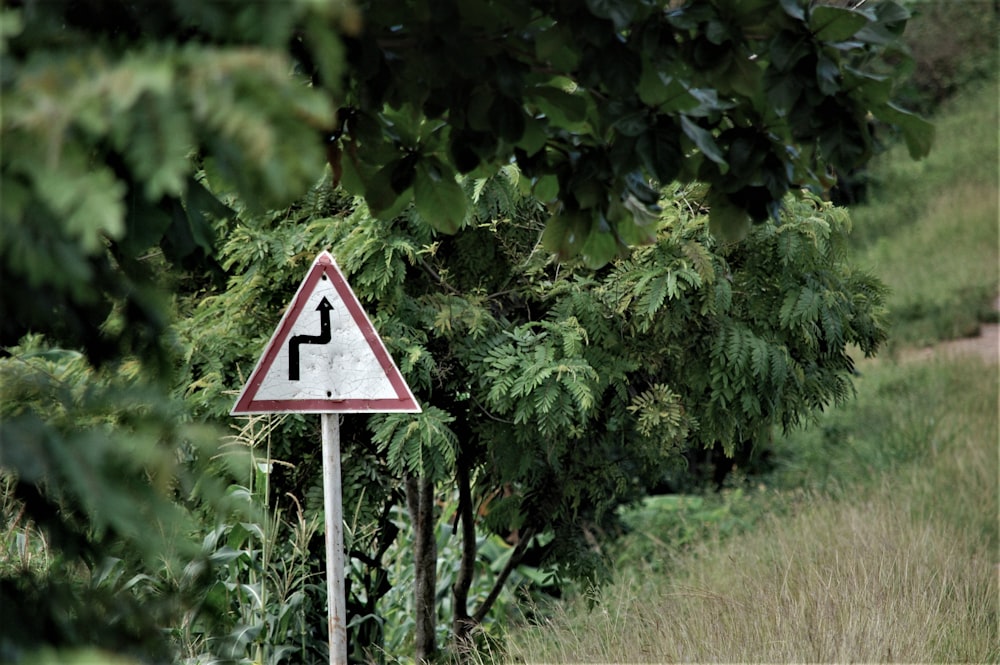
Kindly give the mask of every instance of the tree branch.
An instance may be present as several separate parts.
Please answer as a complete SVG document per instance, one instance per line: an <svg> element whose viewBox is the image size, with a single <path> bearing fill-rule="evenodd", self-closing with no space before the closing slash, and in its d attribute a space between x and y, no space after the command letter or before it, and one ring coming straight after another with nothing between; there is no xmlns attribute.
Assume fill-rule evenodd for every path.
<svg viewBox="0 0 1000 665"><path fill-rule="evenodd" d="M511 555L503 570L499 573L492 589L487 597L472 617L473 625L481 623L491 609L512 571L520 564L535 533L535 528L529 527L524 529L522 536Z"/></svg>

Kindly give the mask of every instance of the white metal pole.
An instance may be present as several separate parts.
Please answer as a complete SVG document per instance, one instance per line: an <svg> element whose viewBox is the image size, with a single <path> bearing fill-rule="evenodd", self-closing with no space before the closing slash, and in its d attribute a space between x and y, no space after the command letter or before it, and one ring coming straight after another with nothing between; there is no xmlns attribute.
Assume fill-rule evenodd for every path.
<svg viewBox="0 0 1000 665"><path fill-rule="evenodd" d="M344 543L342 511L342 501L339 414L323 413L322 420L323 476L326 537L328 616L330 665L347 665L346 605Z"/></svg>

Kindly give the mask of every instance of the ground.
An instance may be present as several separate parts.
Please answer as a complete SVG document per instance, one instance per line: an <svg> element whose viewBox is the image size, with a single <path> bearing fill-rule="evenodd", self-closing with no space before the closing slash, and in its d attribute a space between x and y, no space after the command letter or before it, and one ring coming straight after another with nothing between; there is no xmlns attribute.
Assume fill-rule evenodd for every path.
<svg viewBox="0 0 1000 665"><path fill-rule="evenodd" d="M981 324L978 336L946 341L931 346L915 349L909 349L901 354L901 360L914 360L925 359L938 355L977 355L987 362L997 364L1000 360L1000 324L996 323ZM1000 312L1000 295L994 302L994 308Z"/></svg>

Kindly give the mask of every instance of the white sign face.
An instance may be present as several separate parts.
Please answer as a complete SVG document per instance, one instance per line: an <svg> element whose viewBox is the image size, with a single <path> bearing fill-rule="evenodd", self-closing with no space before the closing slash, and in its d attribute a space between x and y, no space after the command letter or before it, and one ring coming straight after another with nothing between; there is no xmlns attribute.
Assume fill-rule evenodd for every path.
<svg viewBox="0 0 1000 665"><path fill-rule="evenodd" d="M282 319L230 414L293 412L308 413L353 412L417 412L421 410L410 390L330 254L323 251L314 263Z"/></svg>

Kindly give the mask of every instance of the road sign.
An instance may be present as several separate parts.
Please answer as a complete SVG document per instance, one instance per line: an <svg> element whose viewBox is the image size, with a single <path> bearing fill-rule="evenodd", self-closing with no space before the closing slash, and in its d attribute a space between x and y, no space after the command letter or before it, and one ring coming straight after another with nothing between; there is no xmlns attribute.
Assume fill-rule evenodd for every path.
<svg viewBox="0 0 1000 665"><path fill-rule="evenodd" d="M232 410L230 415L291 412L306 413L421 412L419 405L330 253L324 251L315 260L276 329Z"/></svg>

